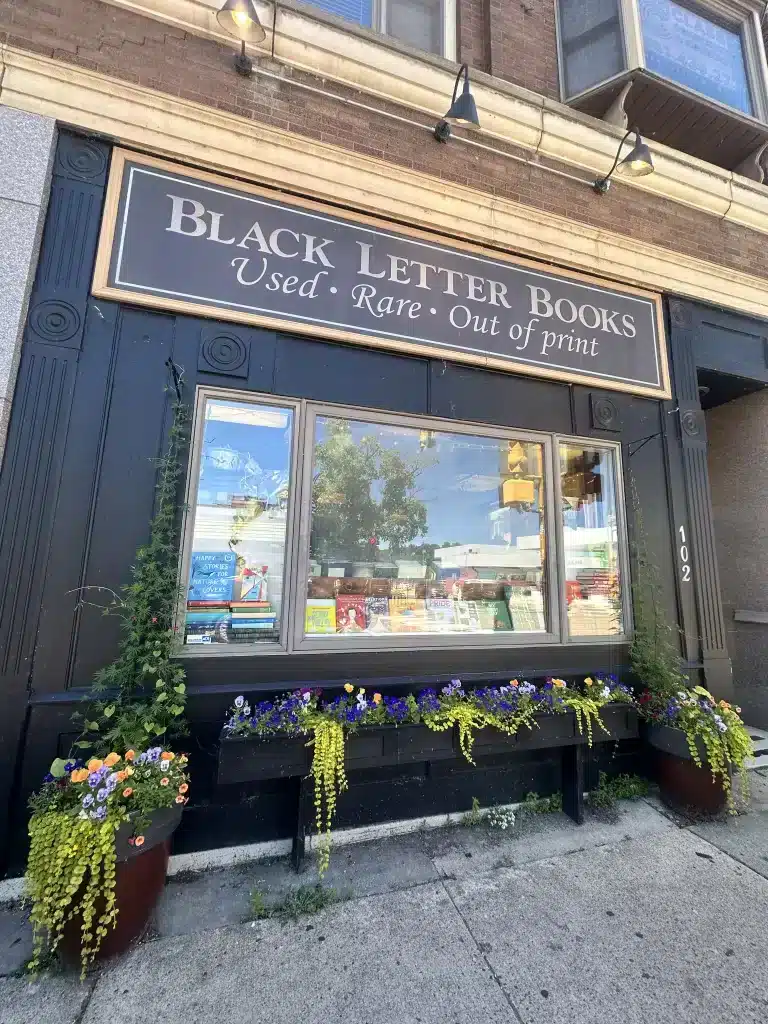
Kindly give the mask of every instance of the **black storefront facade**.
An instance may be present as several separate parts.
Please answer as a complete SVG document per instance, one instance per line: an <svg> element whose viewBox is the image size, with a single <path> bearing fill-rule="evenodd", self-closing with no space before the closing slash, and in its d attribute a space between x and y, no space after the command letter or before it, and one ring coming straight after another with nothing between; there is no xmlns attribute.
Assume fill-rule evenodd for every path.
<svg viewBox="0 0 768 1024"><path fill-rule="evenodd" d="M194 799L186 812L177 847L186 850L289 836L291 810L287 783L234 787L216 786L217 738L227 709L239 693L271 695L304 683L333 691L347 681L399 693L461 677L467 682L627 672L637 529L657 568L657 599L680 630L681 652L693 676L721 697L733 690L715 553L699 370L767 382L766 344L762 322L478 248L284 194L269 193L61 131L38 270L32 296L0 485L2 602L0 786L12 837L23 834L25 798L74 736L70 719L91 677L116 653L117 624L82 596L84 586L116 589L127 581L136 547L145 541L153 506L155 467L170 425L169 368L181 375L184 400L194 412L182 559L185 587L200 568L202 577L179 616L188 686ZM359 773L339 809L339 825L418 817L520 798L528 791L551 792L556 765L546 750L469 766L449 763ZM372 437L403 493L420 493L442 525L434 529L417 503L405 528L399 511L372 529L371 555L316 543L321 506L335 497L317 489L333 463L332 442L358 449ZM216 517L225 505L242 531L269 523L270 555L237 561ZM256 290L264 281L280 296L259 312L238 307L239 285ZM478 493L494 508L488 537L460 535L479 505ZM494 572L490 541L511 554L508 573ZM258 436L278 430L282 446L259 458ZM251 431L256 448L243 453L232 439L232 429ZM401 480L417 456L423 475L418 489ZM455 472L424 498L450 455ZM636 764L640 746L627 745L617 757ZM399 330L377 327L380 317L398 316ZM456 626L459 604L476 626ZM201 451L213 452L208 487ZM258 215L247 219L241 204L260 203ZM383 611L387 624L371 631L374 612ZM457 341L468 326L482 341ZM327 304L311 317L301 312L314 302ZM386 479L376 492L379 507L386 501ZM411 247L439 250L429 261ZM428 557L412 541L427 537ZM253 487L263 495L254 516ZM220 588L231 574L237 590Z"/></svg>

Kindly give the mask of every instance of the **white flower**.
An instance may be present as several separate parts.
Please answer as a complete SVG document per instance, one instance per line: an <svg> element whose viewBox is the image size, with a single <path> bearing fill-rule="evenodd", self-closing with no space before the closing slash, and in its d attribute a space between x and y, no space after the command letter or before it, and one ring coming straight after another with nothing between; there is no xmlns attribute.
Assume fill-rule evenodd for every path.
<svg viewBox="0 0 768 1024"><path fill-rule="evenodd" d="M234 705L238 708L242 708L245 702L244 696L238 696L235 700Z"/></svg>
<svg viewBox="0 0 768 1024"><path fill-rule="evenodd" d="M305 704L309 703L311 699L311 692L307 689L302 696L302 698Z"/></svg>
<svg viewBox="0 0 768 1024"><path fill-rule="evenodd" d="M365 698L361 692L357 697L357 702L359 707L363 710L367 708L368 704L367 700Z"/></svg>
<svg viewBox="0 0 768 1024"><path fill-rule="evenodd" d="M608 699L610 697L611 693L610 689L608 686L604 686L603 690L602 691L602 696L604 699Z"/></svg>
<svg viewBox="0 0 768 1024"><path fill-rule="evenodd" d="M245 702L242 709L242 713L246 715L246 716L250 716L251 712L250 704L246 703Z"/></svg>
<svg viewBox="0 0 768 1024"><path fill-rule="evenodd" d="M684 691L678 691L677 696L677 698L681 701L686 702L688 699L688 693Z"/></svg>
<svg viewBox="0 0 768 1024"><path fill-rule="evenodd" d="M160 762L160 767L163 772L168 771L170 767L170 761L166 760L164 760Z"/></svg>

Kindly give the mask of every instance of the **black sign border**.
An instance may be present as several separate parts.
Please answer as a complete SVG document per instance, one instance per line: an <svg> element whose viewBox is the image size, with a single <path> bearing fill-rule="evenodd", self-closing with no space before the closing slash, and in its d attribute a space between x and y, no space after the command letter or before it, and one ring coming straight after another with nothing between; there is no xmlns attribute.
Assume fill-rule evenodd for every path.
<svg viewBox="0 0 768 1024"><path fill-rule="evenodd" d="M474 366L662 399L671 398L667 345L661 296L657 293L471 243L301 197L148 155L115 147L113 151L92 287L92 295L139 305L259 326L366 346L465 363ZM646 299L652 303L655 311L656 356L660 370L661 386L619 381L607 375L591 375L459 349L452 346L370 335L318 324L237 310L227 304L213 305L110 285L109 280L118 228L127 164L163 170L193 183L197 181L255 195L266 200L317 212L339 220L387 231L402 236L543 273L592 285L604 290Z"/></svg>

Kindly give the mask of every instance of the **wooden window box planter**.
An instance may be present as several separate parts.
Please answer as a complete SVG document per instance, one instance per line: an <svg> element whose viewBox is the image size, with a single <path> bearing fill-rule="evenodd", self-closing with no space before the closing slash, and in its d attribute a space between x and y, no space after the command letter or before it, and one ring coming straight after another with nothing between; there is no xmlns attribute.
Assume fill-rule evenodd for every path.
<svg viewBox="0 0 768 1024"><path fill-rule="evenodd" d="M237 737L222 733L219 747L218 784L234 784L292 777L300 779L293 861L298 868L303 857L307 823L311 820L312 786L309 776L313 752L306 736ZM537 715L537 728L522 727L514 736L489 727L476 731L473 752L475 758L500 753L522 753L530 749L562 748L562 790L564 811L579 825L583 820L584 759L582 754L588 738L580 732L573 712ZM363 727L347 736L345 748L345 766L348 771L462 758L457 729L437 732L422 724ZM600 714L610 732L610 737L597 727L593 728L593 743L638 737L637 712L631 705L617 703L604 706Z"/></svg>

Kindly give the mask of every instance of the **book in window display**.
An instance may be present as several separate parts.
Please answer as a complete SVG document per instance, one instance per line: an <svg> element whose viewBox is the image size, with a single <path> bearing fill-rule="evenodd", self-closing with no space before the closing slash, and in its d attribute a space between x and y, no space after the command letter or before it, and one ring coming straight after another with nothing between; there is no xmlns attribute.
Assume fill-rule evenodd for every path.
<svg viewBox="0 0 768 1024"><path fill-rule="evenodd" d="M391 598L389 602L389 611L391 623L391 632L396 633L402 633L423 632L427 631L426 612L426 601L414 599Z"/></svg>
<svg viewBox="0 0 768 1024"><path fill-rule="evenodd" d="M191 556L190 579L187 601L212 601L225 602L232 599L235 580L237 573L237 556L233 551L193 551Z"/></svg>
<svg viewBox="0 0 768 1024"><path fill-rule="evenodd" d="M305 614L305 633L312 635L336 634L336 603L334 599L316 598L307 599Z"/></svg>
<svg viewBox="0 0 768 1024"><path fill-rule="evenodd" d="M381 596L370 596L365 598L365 603L367 623L367 632L370 634L383 634L391 632L391 621L389 611L389 598Z"/></svg>
<svg viewBox="0 0 768 1024"><path fill-rule="evenodd" d="M455 618L454 601L449 598L430 597L426 601L426 610L427 624L430 631L435 632L453 632L455 628Z"/></svg>
<svg viewBox="0 0 768 1024"><path fill-rule="evenodd" d="M518 632L546 632L546 625L543 594L538 588L525 586L513 585L504 588L508 608L513 629Z"/></svg>
<svg viewBox="0 0 768 1024"><path fill-rule="evenodd" d="M366 611L366 600L363 594L344 595L340 594L336 599L336 628L338 633L357 633L364 632L367 624Z"/></svg>

